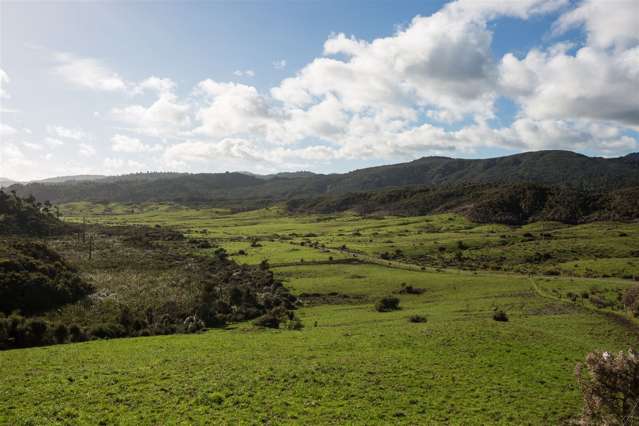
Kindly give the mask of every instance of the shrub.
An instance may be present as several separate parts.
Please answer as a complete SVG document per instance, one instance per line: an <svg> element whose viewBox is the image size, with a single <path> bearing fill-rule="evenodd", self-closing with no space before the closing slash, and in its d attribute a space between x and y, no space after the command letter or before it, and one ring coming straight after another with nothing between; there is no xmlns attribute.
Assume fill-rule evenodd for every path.
<svg viewBox="0 0 639 426"><path fill-rule="evenodd" d="M409 322L416 323L422 323L427 322L427 318L425 316L419 315L413 315L409 317Z"/></svg>
<svg viewBox="0 0 639 426"><path fill-rule="evenodd" d="M286 324L286 328L290 330L300 330L304 328L304 326L302 322L297 316L293 315L293 316Z"/></svg>
<svg viewBox="0 0 639 426"><path fill-rule="evenodd" d="M636 285L629 288L625 291L623 296L622 301L626 309L630 310L635 317L639 316L639 285Z"/></svg>
<svg viewBox="0 0 639 426"><path fill-rule="evenodd" d="M601 297L596 295L592 295L590 298L590 302L596 307L599 308L606 308L612 306L614 303L607 300Z"/></svg>
<svg viewBox="0 0 639 426"><path fill-rule="evenodd" d="M55 328L53 334L54 332L54 336L57 343L64 343L68 337L69 333L67 326L63 324L58 324Z"/></svg>
<svg viewBox="0 0 639 426"><path fill-rule="evenodd" d="M257 318L253 321L254 325L259 327L270 328L279 328L280 321L278 317L270 312Z"/></svg>
<svg viewBox="0 0 639 426"><path fill-rule="evenodd" d="M73 303L93 291L92 287L81 279L76 270L66 263L59 254L51 250L45 244L33 242L16 242L10 244L10 250L8 256L0 261L0 312L8 313L17 310L26 315L35 314L56 308L67 303Z"/></svg>
<svg viewBox="0 0 639 426"><path fill-rule="evenodd" d="M74 342L79 342L85 340L85 336L82 330L78 325L74 324L73 324L69 326L69 336L71 341Z"/></svg>
<svg viewBox="0 0 639 426"><path fill-rule="evenodd" d="M399 305L400 301L397 297L388 296L379 300L375 305L375 309L379 312L388 312L400 309Z"/></svg>
<svg viewBox="0 0 639 426"><path fill-rule="evenodd" d="M587 355L585 364L577 364L575 373L583 395L583 408L581 420L581 424L624 425L634 425L639 424L639 355L631 349L626 352L622 351L615 355L608 352L592 352Z"/></svg>
<svg viewBox="0 0 639 426"><path fill-rule="evenodd" d="M46 343L45 338L46 333L48 329L48 325L46 321L38 318L34 318L27 321L26 326L30 345L36 346L41 345Z"/></svg>
<svg viewBox="0 0 639 426"><path fill-rule="evenodd" d="M509 320L508 316L506 312L500 309L493 311L493 318L495 321L504 322L508 322Z"/></svg>
<svg viewBox="0 0 639 426"><path fill-rule="evenodd" d="M96 338L103 339L108 339L113 338L122 337L126 335L126 331L122 325L113 323L104 323L93 326L90 331L90 335Z"/></svg>
<svg viewBox="0 0 639 426"><path fill-rule="evenodd" d="M401 294L408 294L417 295L421 294L425 292L425 288L414 287L411 285L407 285L409 286L403 286L401 290L398 292Z"/></svg>
<svg viewBox="0 0 639 426"><path fill-rule="evenodd" d="M184 322L185 330L186 332L190 333L194 333L199 331L205 328L205 325L203 321L196 316L198 315L194 315L186 318Z"/></svg>

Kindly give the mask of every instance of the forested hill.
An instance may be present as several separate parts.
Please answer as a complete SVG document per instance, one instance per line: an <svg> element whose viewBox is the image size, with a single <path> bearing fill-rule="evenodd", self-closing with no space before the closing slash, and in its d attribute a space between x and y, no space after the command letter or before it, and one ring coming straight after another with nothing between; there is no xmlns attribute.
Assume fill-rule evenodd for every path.
<svg viewBox="0 0 639 426"><path fill-rule="evenodd" d="M216 201L239 206L244 202L259 200L266 202L353 192L373 191L411 186L439 186L443 185L532 183L591 190L602 190L639 185L639 153L611 159L586 156L567 151L539 151L489 159L456 159L444 157L427 157L406 163L362 169L343 174L322 175L309 173L273 175L268 178L241 173L189 174L139 174L102 179L95 181L68 182L57 184L32 183L25 185L15 185L10 188L24 196L33 195L39 200L48 200L55 203L75 201L107 201L130 202L159 201L194 202Z"/></svg>

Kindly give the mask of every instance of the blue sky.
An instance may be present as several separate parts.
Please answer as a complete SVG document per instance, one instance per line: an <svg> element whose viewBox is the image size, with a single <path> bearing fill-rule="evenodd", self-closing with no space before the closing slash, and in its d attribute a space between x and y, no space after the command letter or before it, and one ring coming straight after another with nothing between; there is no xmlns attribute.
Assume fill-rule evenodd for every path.
<svg viewBox="0 0 639 426"><path fill-rule="evenodd" d="M639 4L632 0L524 0L509 2L462 0L454 2L381 1L253 2L113 2L69 3L1 2L0 11L0 176L21 180L85 173L118 174L150 170L205 172L244 170L262 173L305 169L320 172L342 172L361 167L414 159L428 154L475 158L541 149L568 149L593 155L615 156L638 150L639 109L636 100L639 89Z"/></svg>

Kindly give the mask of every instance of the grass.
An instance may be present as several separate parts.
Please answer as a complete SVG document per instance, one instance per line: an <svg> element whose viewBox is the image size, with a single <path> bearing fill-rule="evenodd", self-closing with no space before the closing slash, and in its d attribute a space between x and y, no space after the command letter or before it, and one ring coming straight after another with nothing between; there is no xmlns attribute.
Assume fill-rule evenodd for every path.
<svg viewBox="0 0 639 426"><path fill-rule="evenodd" d="M5 372L0 387L0 424L254 424L259 423L282 424L561 424L580 414L580 395L574 376L574 366L593 350L617 351L639 343L637 322L619 322L618 317L593 308L588 300L570 301L565 294L589 292L611 300L634 282L630 280L590 278L586 276L626 274L636 258L628 254L639 249L639 225L606 223L572 226L549 223L513 228L496 225L475 225L456 215L409 218L363 218L346 214L335 217L283 215L277 208L232 215L226 212L150 205L131 215L125 207L111 206L116 213L87 215L92 222L157 224L177 227L193 238L204 238L227 249L238 262L254 264L268 258L276 275L295 293L337 294L354 297L330 304L300 308L298 314L306 327L301 331L257 330L249 324L236 324L224 330L211 330L201 334L124 339L0 352L0 365ZM404 253L391 264L317 264L312 262L349 258L352 251L364 259L398 249ZM553 257L540 263L523 262L525 267L539 274L555 267L570 274L547 276L517 274L525 255L547 250ZM401 310L383 313L374 311L375 300L388 295L399 297ZM487 264L483 271L456 270L450 252L462 251L463 266ZM93 206L65 210L69 220L80 220ZM403 284L426 289L419 295L397 294ZM492 312L496 309L507 311L509 323L493 321ZM415 314L428 317L426 323L410 323L407 319ZM322 245L336 249L345 244L348 251L321 251ZM196 249L200 255L209 255L213 249ZM116 276L107 284L117 292ZM250 247L255 237L262 247Z"/></svg>

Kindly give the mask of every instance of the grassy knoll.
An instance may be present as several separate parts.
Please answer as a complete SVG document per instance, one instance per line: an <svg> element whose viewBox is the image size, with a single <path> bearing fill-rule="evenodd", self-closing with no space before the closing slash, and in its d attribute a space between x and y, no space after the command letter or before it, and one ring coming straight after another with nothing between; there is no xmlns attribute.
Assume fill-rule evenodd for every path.
<svg viewBox="0 0 639 426"><path fill-rule="evenodd" d="M170 204L125 205L112 203L109 208L115 213L105 214L103 206L75 203L61 208L69 221L82 221L85 215L90 221L111 224L125 223L152 224L175 227L193 238L206 238L226 248L231 254L243 249L249 255L236 261L254 264L268 256L275 263L307 260L325 260L334 255L305 249L299 243L312 244L337 249L345 245L348 251L378 258L382 257L426 267L498 270L540 274L558 274L587 277L613 277L630 279L639 277L639 223L597 222L573 226L552 222L539 222L519 227L474 224L460 215L453 214L413 217L363 217L351 214L325 215L287 215L277 207L235 214L219 209L192 209ZM259 250L250 250L249 243L254 240L267 241ZM296 243L298 251L292 248L290 242Z"/></svg>
<svg viewBox="0 0 639 426"><path fill-rule="evenodd" d="M254 264L268 258L275 274L304 304L297 312L305 326L303 330L259 330L246 322L200 334L121 339L0 352L0 365L5 372L0 387L0 424L262 424L562 424L578 416L582 402L573 367L594 349L615 351L639 345L639 326L635 320L624 321L617 302L622 291L635 283L627 277L638 273L639 224L602 223L574 226L542 222L521 227L472 224L459 215L365 218L349 214L288 216L277 208L234 214L214 209L196 210L173 205L111 205L111 214L93 205L62 206L67 220L80 221L86 215L90 222L156 224L178 228L191 240L208 240L214 247L192 246L196 254L209 257L217 247L224 247L236 262ZM397 295L402 309L381 314L372 308L380 296ZM118 293L118 276L97 277L91 279ZM399 294L403 284L423 289L423 294ZM494 309L507 311L509 322L493 321ZM426 323L409 323L411 315L426 316ZM360 264L338 263L357 254Z"/></svg>
<svg viewBox="0 0 639 426"><path fill-rule="evenodd" d="M376 313L367 299L355 305L325 305L301 309L299 313L306 326L302 331L255 331L245 324L201 334L105 341L1 352L0 361L6 374L0 392L0 420L10 424L50 423L123 423L127 424L200 423L215 420L224 423L322 423L349 422L369 424L447 422L458 424L557 424L579 413L580 397L573 375L574 364L592 349L618 350L639 343L636 331L621 326L613 320L573 304L552 301L535 295L528 279L495 274L430 273L395 270L372 265L340 265L341 270L309 265L277 268L276 272L296 292L363 294L372 300L399 290L401 281L427 289L422 295L400 295L402 310L390 313ZM510 322L495 323L490 316L495 305L509 312ZM406 318L417 313L428 317L425 324L410 324ZM591 286L593 280L573 281L573 285Z"/></svg>

